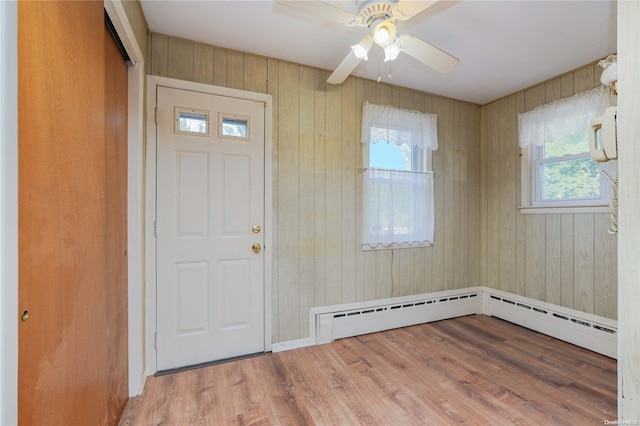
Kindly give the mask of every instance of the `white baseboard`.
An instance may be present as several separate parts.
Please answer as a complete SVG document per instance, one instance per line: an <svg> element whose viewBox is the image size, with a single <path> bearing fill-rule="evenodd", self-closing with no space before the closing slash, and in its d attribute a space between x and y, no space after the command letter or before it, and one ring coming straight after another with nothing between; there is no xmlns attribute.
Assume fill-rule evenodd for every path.
<svg viewBox="0 0 640 426"><path fill-rule="evenodd" d="M336 339L348 337L473 314L482 314L494 316L607 356L617 360L617 321L502 291L486 287L479 286L462 289L349 304L318 307L310 309L308 338L272 344L275 352L313 345L330 343Z"/></svg>
<svg viewBox="0 0 640 426"><path fill-rule="evenodd" d="M309 338L305 338L301 339L294 340L281 342L277 343L273 343L271 347L271 351L275 353L278 352L284 351L306 347L316 345L316 340Z"/></svg>

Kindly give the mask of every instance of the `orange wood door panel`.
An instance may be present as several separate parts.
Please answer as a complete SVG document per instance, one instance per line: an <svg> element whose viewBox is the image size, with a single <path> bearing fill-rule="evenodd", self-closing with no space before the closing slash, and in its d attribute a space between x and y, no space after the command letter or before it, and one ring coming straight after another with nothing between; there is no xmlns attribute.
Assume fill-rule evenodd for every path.
<svg viewBox="0 0 640 426"><path fill-rule="evenodd" d="M75 2L54 1L50 2L18 2L19 106L19 310L29 310L29 319L19 323L18 412L20 425L70 425L115 424L126 399L126 334L126 235L126 180L126 130L125 148L109 143L116 139L106 128L106 123L114 120L106 111L121 104L107 100L104 16L103 1Z"/></svg>
<svg viewBox="0 0 640 426"><path fill-rule="evenodd" d="M109 424L117 423L126 405L128 394L128 380L127 295L127 167L127 104L128 100L127 83L127 66L113 39L105 26L105 111L106 173L106 230L107 244L105 277L106 281L106 316L108 329L106 338L109 351L109 368L107 393Z"/></svg>

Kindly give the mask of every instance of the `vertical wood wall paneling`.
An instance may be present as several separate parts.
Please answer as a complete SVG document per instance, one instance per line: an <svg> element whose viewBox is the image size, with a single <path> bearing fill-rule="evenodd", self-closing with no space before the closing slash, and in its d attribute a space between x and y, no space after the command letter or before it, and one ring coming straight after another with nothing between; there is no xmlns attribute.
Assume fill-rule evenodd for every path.
<svg viewBox="0 0 640 426"><path fill-rule="evenodd" d="M498 121L499 129L499 154L494 160L499 163L499 212L498 216L499 226L499 254L498 285L501 290L515 292L515 247L516 243L515 220L517 202L516 197L515 176L516 164L517 133L513 116L515 112L515 99L513 95L503 99L499 103L499 117Z"/></svg>
<svg viewBox="0 0 640 426"><path fill-rule="evenodd" d="M189 41L173 38L168 39L168 65L167 67L168 77L178 79L190 81L194 81L194 43Z"/></svg>
<svg viewBox="0 0 640 426"><path fill-rule="evenodd" d="M560 291L561 295L561 305L570 308L574 308L574 244L573 238L574 232L574 214L563 214L561 219L562 223L561 236L561 287Z"/></svg>
<svg viewBox="0 0 640 426"><path fill-rule="evenodd" d="M227 87L244 90L244 54L239 52L233 51L229 51L227 55Z"/></svg>
<svg viewBox="0 0 640 426"><path fill-rule="evenodd" d="M299 221L299 282L300 293L299 302L300 332L308 329L308 312L315 304L315 244L314 225L315 221L314 192L314 165L315 135L314 122L315 118L314 103L315 74L313 69L302 67L300 70L299 127L300 142L299 147L299 209L298 213Z"/></svg>
<svg viewBox="0 0 640 426"><path fill-rule="evenodd" d="M483 218L482 277L484 284L531 297L615 319L617 311L616 294L617 267L616 238L606 235L607 214L563 214L523 215L515 209L521 202L520 158L514 154L509 160L508 150L520 151L517 145L517 113L599 86L600 66L590 64L482 107L483 157ZM496 164L490 159L496 156L501 159L498 174L494 171ZM511 160L515 162L515 176L508 176L505 169L512 170ZM511 221L509 212L515 215L515 229L508 230ZM491 145L495 138L499 139L499 153ZM515 256L515 276L508 270ZM514 109L504 107L512 98L515 102ZM510 132L515 132L512 142L504 142ZM500 235L497 243L495 234L498 222ZM495 271L498 271L499 279L495 281ZM491 221L499 215L499 222ZM510 200L515 193L515 204Z"/></svg>
<svg viewBox="0 0 640 426"><path fill-rule="evenodd" d="M525 249L526 239L526 227L525 216L520 211L516 211L516 248L515 259L516 263L515 292L516 294L524 296L525 292L526 277L525 273L526 255ZM522 190L521 161L522 151L518 144L515 149L518 154L516 158L516 206L522 206ZM516 130L516 140L518 140L518 136L517 114L521 113L525 111L525 103L524 92L522 91L515 94L515 115L512 119Z"/></svg>
<svg viewBox="0 0 640 426"><path fill-rule="evenodd" d="M279 73L279 62L275 60L269 59L267 63L267 93L271 95L273 104L272 109L273 113L272 122L272 185L273 223L264 226L272 226L272 307L272 313L275 317L272 323L272 341L277 342L281 341L279 337L279 314L280 308L279 271L279 261L280 257L278 240L279 238L279 216L278 218L279 195L278 191L279 185L279 116L279 81L278 77ZM214 48L214 61L216 58L217 50ZM215 78L216 65L214 62L214 82Z"/></svg>
<svg viewBox="0 0 640 426"><path fill-rule="evenodd" d="M214 85L225 87L231 87L227 85L227 71L228 51L224 49L214 48ZM277 75L271 75L270 77L277 79Z"/></svg>
<svg viewBox="0 0 640 426"><path fill-rule="evenodd" d="M452 209L453 209L451 241L457 242L462 240L465 236L465 230L461 227L462 222L461 218L463 213L462 204L461 174L460 169L462 161L462 155L460 147L461 141L460 121L463 114L463 106L458 103L453 103L452 141L451 139L452 153L452 174L451 185L453 197ZM456 249L452 243L448 245L453 248L452 255L453 253L452 262L460 266L452 270L451 288L459 287L463 274L462 270L467 266L462 263L462 252Z"/></svg>
<svg viewBox="0 0 640 426"><path fill-rule="evenodd" d="M341 286L342 256L342 165L341 157L342 153L342 86L326 84L326 126L325 157L326 183L325 190L326 202L325 253L326 263L325 304L330 305L341 303L342 290Z"/></svg>
<svg viewBox="0 0 640 426"><path fill-rule="evenodd" d="M444 278L444 272L445 244L446 238L444 233L445 215L445 203L446 199L445 184L446 177L445 168L445 125L444 119L445 115L444 102L444 98L440 97L432 97L432 112L437 115L437 120L438 150L433 153L434 190L435 216L435 223L434 242L432 250L432 271L431 284L427 290L433 292L440 291L445 289Z"/></svg>
<svg viewBox="0 0 640 426"><path fill-rule="evenodd" d="M243 84L244 90L260 93L267 93L267 60L266 58L249 55L244 55L244 80Z"/></svg>
<svg viewBox="0 0 640 426"><path fill-rule="evenodd" d="M274 342L296 339L307 336L309 307L376 299L463 287L479 283L481 230L480 224L481 138L481 109L475 105L352 77L340 86L326 84L327 72L307 67L165 36L156 33L150 35L151 74L165 76L178 76L200 82L271 94L273 98L273 218L272 333ZM362 150L360 142L361 110L364 101L438 114L439 150L434 153L436 230L434 247L427 248L362 252L360 247L362 228Z"/></svg>
<svg viewBox="0 0 640 426"><path fill-rule="evenodd" d="M548 214L546 217L546 231L545 236L546 240L545 277L545 301L559 305L562 303L561 290L562 287L561 282L562 240L562 215L556 214Z"/></svg>
<svg viewBox="0 0 640 426"><path fill-rule="evenodd" d="M456 254L454 225L455 205L455 197L453 184L454 178L454 162L455 144L453 132L454 124L455 105L453 101L449 99L444 99L444 137L442 141L445 155L444 184L446 197L444 201L444 241L442 242L445 251L444 262L444 283L445 289L449 289L453 288L454 270L460 266L456 264L455 258Z"/></svg>
<svg viewBox="0 0 640 426"><path fill-rule="evenodd" d="M150 38L151 42L150 44L151 66L147 71L152 75L167 77L168 71L167 72L168 62L168 37L160 34L152 33Z"/></svg>
<svg viewBox="0 0 640 426"><path fill-rule="evenodd" d="M356 131L355 78L349 78L341 85L342 91L342 149L341 158L342 168L341 175L342 232L342 264L341 279L342 295L341 299L342 303L356 302L356 215L356 194L355 187L356 177L355 150L357 146Z"/></svg>
<svg viewBox="0 0 640 426"><path fill-rule="evenodd" d="M480 110L482 124L481 131L481 188L480 207L481 245L479 254L481 259L480 266L480 283L488 287L488 272L487 268L488 262L488 216L489 211L488 204L489 183L488 178L488 120L487 116L490 109L489 107L482 107Z"/></svg>
<svg viewBox="0 0 640 426"><path fill-rule="evenodd" d="M595 307L594 314L611 318L617 318L617 293L616 289L617 277L617 238L607 232L610 222L610 218L606 215L599 214L594 217L594 297Z"/></svg>
<svg viewBox="0 0 640 426"><path fill-rule="evenodd" d="M194 81L200 83L212 85L214 81L214 51L213 47L197 43L194 46L193 55L194 53Z"/></svg>
<svg viewBox="0 0 640 426"><path fill-rule="evenodd" d="M299 224L301 220L299 213L299 143L299 113L299 90L300 86L299 75L299 66L290 63L280 62L278 75L279 85L279 116L288 118L279 122L278 171L278 179L280 183L287 182L278 186L278 206L277 211L279 226L278 230L279 272L279 292L280 302L279 310L280 338L285 341L295 339L300 334L298 309L300 289L299 265L300 263Z"/></svg>
<svg viewBox="0 0 640 426"><path fill-rule="evenodd" d="M365 276L367 271L365 265L365 253L360 249L362 241L363 203L363 173L361 169L363 168L363 147L361 141L362 111L362 106L364 102L365 96L364 92L365 88L364 80L360 79L355 79L355 136L354 140L355 160L354 166L356 171L355 176L355 221L354 225L355 239L355 250L356 296L356 301L362 301L367 300L367 289L372 280L366 281Z"/></svg>
<svg viewBox="0 0 640 426"><path fill-rule="evenodd" d="M574 308L589 313L594 313L594 239L594 214L574 214Z"/></svg>
<svg viewBox="0 0 640 426"><path fill-rule="evenodd" d="M468 268L469 285L474 286L481 284L480 268L481 264L481 244L482 240L481 229L481 207L482 181L480 178L483 172L482 157L483 158L482 135L481 108L475 105L467 105L470 110L468 125L469 140L468 141L469 145L467 181L469 188L467 195L468 211L467 222L470 235L469 240L469 244L467 248L469 261Z"/></svg>
<svg viewBox="0 0 640 426"><path fill-rule="evenodd" d="M485 160L487 165L486 177L487 181L487 206L488 212L486 222L487 229L486 236L486 285L493 287L499 286L500 222L499 210L500 208L500 171L499 150L500 146L499 123L499 108L500 104L497 101L486 108L486 140L485 144L487 152Z"/></svg>
<svg viewBox="0 0 640 426"><path fill-rule="evenodd" d="M326 178L326 86L327 72L315 70L314 93L314 124L315 128L314 151L314 184L315 214L314 231L315 239L314 243L315 263L315 306L321 306L326 305L324 286L326 279L325 235L326 229L326 211L327 207L325 186Z"/></svg>

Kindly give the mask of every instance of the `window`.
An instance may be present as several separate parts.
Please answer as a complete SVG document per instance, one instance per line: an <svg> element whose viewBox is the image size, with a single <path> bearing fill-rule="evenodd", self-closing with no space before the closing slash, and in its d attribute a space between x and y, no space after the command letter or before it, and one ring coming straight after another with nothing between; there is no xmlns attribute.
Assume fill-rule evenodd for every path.
<svg viewBox="0 0 640 426"><path fill-rule="evenodd" d="M249 117L245 116L241 116L234 114L228 114L220 113L219 118L220 126L219 137L224 138L228 138L244 140L250 140L250 134Z"/></svg>
<svg viewBox="0 0 640 426"><path fill-rule="evenodd" d="M363 236L362 247L366 250L427 246L433 243L434 221L433 175L431 171L431 151L437 149L437 140L436 115L365 103L363 107L362 140L364 149L363 196Z"/></svg>
<svg viewBox="0 0 640 426"><path fill-rule="evenodd" d="M523 114L518 114L519 128L519 145L523 150L522 173L522 207L571 207L602 206L607 204L609 199L609 185L607 179L599 170L609 168L608 163L597 163L591 157L589 149L587 132L593 117L603 113L609 102L607 93L604 88L597 88L558 101L543 105Z"/></svg>
<svg viewBox="0 0 640 426"><path fill-rule="evenodd" d="M199 110L177 107L175 107L175 133L194 135L207 136L209 135L209 112Z"/></svg>

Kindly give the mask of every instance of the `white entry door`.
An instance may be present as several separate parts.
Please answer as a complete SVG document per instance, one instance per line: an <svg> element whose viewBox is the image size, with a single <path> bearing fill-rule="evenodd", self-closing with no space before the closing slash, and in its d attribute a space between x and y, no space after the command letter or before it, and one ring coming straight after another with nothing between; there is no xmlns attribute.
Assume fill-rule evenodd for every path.
<svg viewBox="0 0 640 426"><path fill-rule="evenodd" d="M161 371L260 352L264 352L264 264L262 248L264 241L264 103L170 88L158 87L157 102L157 369Z"/></svg>

